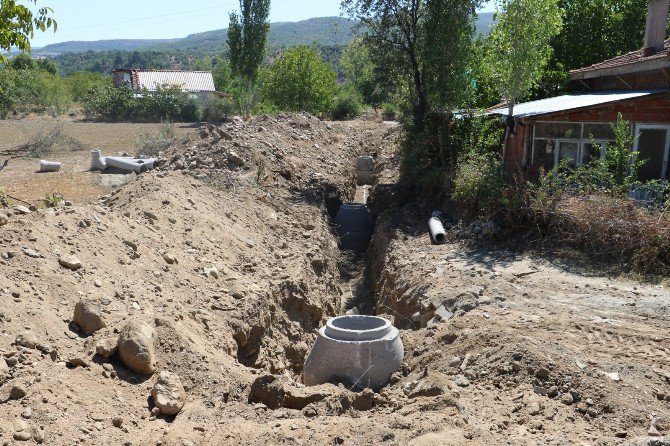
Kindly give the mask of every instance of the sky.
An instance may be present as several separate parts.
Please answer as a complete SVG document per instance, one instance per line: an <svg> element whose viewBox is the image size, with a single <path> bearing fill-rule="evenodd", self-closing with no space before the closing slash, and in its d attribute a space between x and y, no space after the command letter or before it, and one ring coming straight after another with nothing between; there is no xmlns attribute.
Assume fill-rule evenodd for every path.
<svg viewBox="0 0 670 446"><path fill-rule="evenodd" d="M228 13L239 7L239 0L190 0L186 2L182 0L116 0L112 2L105 2L86 0L38 0L37 6L50 6L53 10L53 16L58 23L58 29L55 34L52 29L44 33L37 31L30 44L35 48L58 42L77 40L135 39L161 39L185 37L190 34L224 28L228 27ZM315 17L340 16L340 0L272 0L270 22L297 21ZM492 6L488 3L483 10L492 11Z"/></svg>

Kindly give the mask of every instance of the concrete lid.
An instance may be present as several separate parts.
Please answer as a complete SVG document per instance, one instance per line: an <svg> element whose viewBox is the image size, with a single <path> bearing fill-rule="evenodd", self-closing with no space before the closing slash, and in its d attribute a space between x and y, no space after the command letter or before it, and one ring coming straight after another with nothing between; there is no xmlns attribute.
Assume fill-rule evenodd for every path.
<svg viewBox="0 0 670 446"><path fill-rule="evenodd" d="M389 320L376 316L354 315L346 315L329 319L323 329L323 334L328 337L336 340L345 341L370 341L379 340L385 338L394 328Z"/></svg>

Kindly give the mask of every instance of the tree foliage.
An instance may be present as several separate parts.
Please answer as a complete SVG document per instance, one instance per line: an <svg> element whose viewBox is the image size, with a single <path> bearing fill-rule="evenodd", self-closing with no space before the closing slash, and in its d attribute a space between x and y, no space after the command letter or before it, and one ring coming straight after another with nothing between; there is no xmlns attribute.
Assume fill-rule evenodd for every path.
<svg viewBox="0 0 670 446"><path fill-rule="evenodd" d="M550 40L560 32L562 25L561 13L556 0L501 0L497 20L490 37L488 64L491 68L495 85L501 96L510 103L510 116L515 103L535 86L541 77L552 54Z"/></svg>
<svg viewBox="0 0 670 446"><path fill-rule="evenodd" d="M264 98L280 110L291 111L305 111L319 115L323 115L329 112L337 91L336 75L330 65L321 60L315 48L304 45L300 45L284 52L269 68L264 77L262 90Z"/></svg>
<svg viewBox="0 0 670 446"><path fill-rule="evenodd" d="M267 37L271 26L268 21L270 8L270 0L240 0L240 14L234 12L230 13L230 22L228 32L228 40L230 55L231 70L233 75L242 79L247 86L247 113L251 113L253 105L253 87L256 82L261 65L264 59L267 46Z"/></svg>
<svg viewBox="0 0 670 446"><path fill-rule="evenodd" d="M18 3L17 0L0 0L0 50L8 51L15 47L22 51L30 51L30 40L34 35L35 30L45 31L50 28L57 29L57 22L50 16L53 12L51 8L47 7L41 7L34 14L29 7ZM0 63L7 62L7 58L0 52ZM37 0L26 0L27 3L37 4Z"/></svg>
<svg viewBox="0 0 670 446"><path fill-rule="evenodd" d="M464 87L467 81L466 70L468 49L475 30L474 21L476 7L482 4L480 0L343 0L342 4L349 15L360 20L364 26L366 43L370 46L373 57L382 59L377 66L393 65L403 73L410 88L405 98L411 107L415 129L422 130L425 126L425 117L430 110L456 106L462 103Z"/></svg>

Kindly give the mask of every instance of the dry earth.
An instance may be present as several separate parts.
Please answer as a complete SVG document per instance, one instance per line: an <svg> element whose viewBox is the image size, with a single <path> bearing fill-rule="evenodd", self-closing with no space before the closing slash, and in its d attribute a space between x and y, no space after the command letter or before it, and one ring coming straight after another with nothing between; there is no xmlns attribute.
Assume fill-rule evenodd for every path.
<svg viewBox="0 0 670 446"><path fill-rule="evenodd" d="M289 444L402 445L619 445L652 434L662 445L670 427L669 293L664 287L572 271L537 256L471 250L457 239L463 232L456 226L447 245L431 245L425 226L426 215L413 206L397 207L393 195L397 173L393 126L364 122L326 123L307 115L285 115L199 128L168 153L162 166L114 190L91 187L69 206L31 211L12 207L0 233L0 440L3 444L246 445ZM300 385L302 364L318 328L347 304L389 316L400 329L407 356L401 370L379 394L332 385L307 388ZM330 219L340 203L356 196L353 168L357 155L376 153L380 185L371 192L378 223L362 276L349 284L348 260L339 252ZM145 324L147 332L155 331L155 373L144 376L130 370L104 346L113 346L129 320ZM87 172L88 153L73 154L74 173L49 174L53 180L90 186L100 174ZM0 172L0 184L28 191L37 175L10 169ZM155 405L164 401L151 393L158 379L170 402L182 407L177 416L164 415ZM84 299L91 311L74 324L75 305ZM165 370L177 375L186 392L174 387ZM87 337L83 330L95 322L103 326ZM102 190L100 200L84 199ZM258 383L271 381L271 385L259 391Z"/></svg>

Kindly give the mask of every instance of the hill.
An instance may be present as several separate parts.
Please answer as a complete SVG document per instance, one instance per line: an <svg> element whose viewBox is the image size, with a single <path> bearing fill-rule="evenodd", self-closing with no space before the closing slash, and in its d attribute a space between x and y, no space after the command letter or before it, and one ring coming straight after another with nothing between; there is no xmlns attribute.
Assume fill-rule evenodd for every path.
<svg viewBox="0 0 670 446"><path fill-rule="evenodd" d="M177 41L181 39L117 39L113 40L85 41L71 41L53 44L40 48L35 48L32 55L44 56L53 55L57 55L65 53L77 53L91 51L99 52L112 50L127 51L132 51L144 49L150 46L160 44L165 44Z"/></svg>

